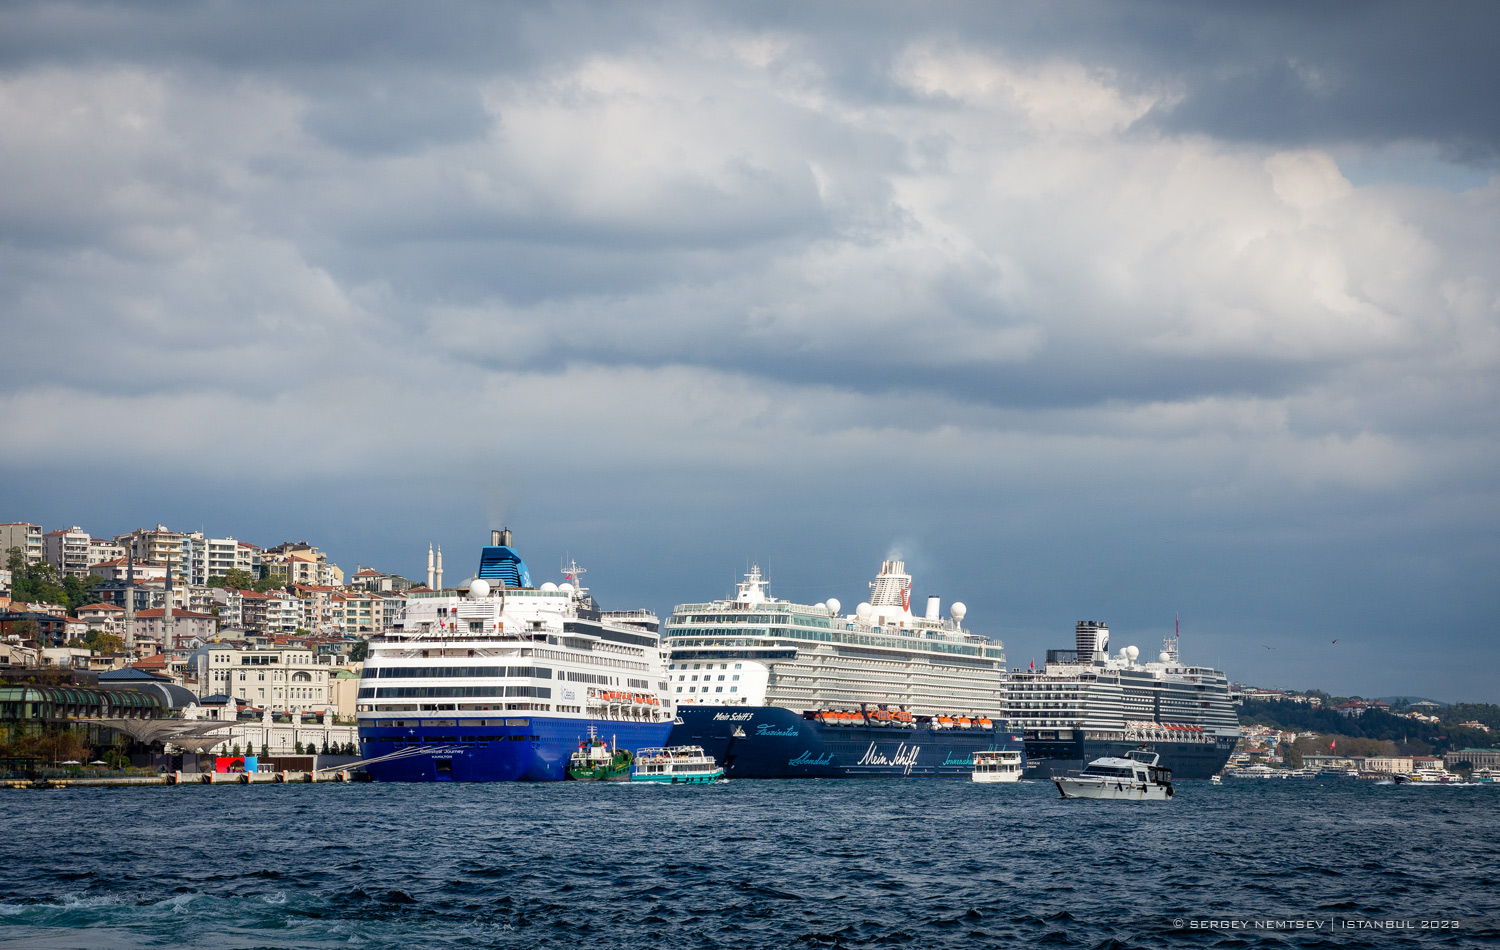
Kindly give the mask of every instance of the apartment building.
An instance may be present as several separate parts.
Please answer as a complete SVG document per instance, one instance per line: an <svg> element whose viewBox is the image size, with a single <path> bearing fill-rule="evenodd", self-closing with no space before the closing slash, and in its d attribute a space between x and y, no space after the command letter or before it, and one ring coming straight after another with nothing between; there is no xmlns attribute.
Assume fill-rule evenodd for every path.
<svg viewBox="0 0 1500 950"><path fill-rule="evenodd" d="M20 548L28 565L41 563L44 559L44 544L41 526L29 523L0 523L0 563L7 561L11 548Z"/></svg>
<svg viewBox="0 0 1500 950"><path fill-rule="evenodd" d="M89 543L88 562L90 566L109 561L126 558L126 550L124 546L110 539L91 538Z"/></svg>
<svg viewBox="0 0 1500 950"><path fill-rule="evenodd" d="M188 535L172 531L159 524L152 529L138 529L128 534L115 536L115 541L125 547L127 555L133 556L136 561L145 561L168 566L177 578L185 582L191 582L193 569L193 550L191 541Z"/></svg>
<svg viewBox="0 0 1500 950"><path fill-rule="evenodd" d="M273 591L265 594L264 633L291 632L306 626L303 602L287 591Z"/></svg>
<svg viewBox="0 0 1500 950"><path fill-rule="evenodd" d="M212 641L217 631L217 619L210 614L187 610L175 610L169 623L164 610L158 608L137 612L135 619L135 636L137 641L146 640L161 643L164 652L179 652L194 649L198 645Z"/></svg>
<svg viewBox="0 0 1500 950"><path fill-rule="evenodd" d="M81 577L88 576L90 564L89 556L91 536L77 525L66 529L54 530L43 535L43 559L60 574Z"/></svg>
<svg viewBox="0 0 1500 950"><path fill-rule="evenodd" d="M276 577L287 584L302 584L320 586L344 586L344 573L337 565L329 563L325 555L306 542L285 542L262 552L262 563L268 576Z"/></svg>

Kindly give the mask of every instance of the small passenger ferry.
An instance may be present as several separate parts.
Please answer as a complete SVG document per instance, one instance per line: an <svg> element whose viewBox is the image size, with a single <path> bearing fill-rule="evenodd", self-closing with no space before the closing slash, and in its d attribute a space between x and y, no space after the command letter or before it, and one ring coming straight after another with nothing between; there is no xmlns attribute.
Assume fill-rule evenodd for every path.
<svg viewBox="0 0 1500 950"><path fill-rule="evenodd" d="M1018 782L1025 767L1021 750L980 750L974 754L973 763L972 781L985 783Z"/></svg>
<svg viewBox="0 0 1500 950"><path fill-rule="evenodd" d="M630 780L634 782L651 782L677 784L704 784L713 782L723 777L725 771L700 746L675 746L661 748L639 749L631 770Z"/></svg>
<svg viewBox="0 0 1500 950"><path fill-rule="evenodd" d="M1053 778L1062 798L1085 798L1142 801L1149 800L1167 800L1174 795L1170 770L1159 767L1159 754L1141 749L1129 751L1125 757L1103 757L1093 760L1083 771Z"/></svg>

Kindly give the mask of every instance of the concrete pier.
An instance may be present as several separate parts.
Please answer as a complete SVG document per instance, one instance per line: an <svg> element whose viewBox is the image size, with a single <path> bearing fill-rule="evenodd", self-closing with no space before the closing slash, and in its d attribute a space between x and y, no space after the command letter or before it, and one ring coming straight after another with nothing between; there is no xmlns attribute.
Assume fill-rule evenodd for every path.
<svg viewBox="0 0 1500 950"><path fill-rule="evenodd" d="M366 773L346 770L322 772L298 771L277 771L237 773L181 772L134 776L89 777L85 775L62 777L16 778L0 780L0 788L35 789L123 787L178 785L262 785L357 782L371 780Z"/></svg>

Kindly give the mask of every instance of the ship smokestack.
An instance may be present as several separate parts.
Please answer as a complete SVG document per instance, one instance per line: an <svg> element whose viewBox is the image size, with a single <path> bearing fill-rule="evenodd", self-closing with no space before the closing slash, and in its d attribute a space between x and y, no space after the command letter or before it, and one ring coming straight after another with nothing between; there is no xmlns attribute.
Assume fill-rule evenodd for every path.
<svg viewBox="0 0 1500 950"><path fill-rule="evenodd" d="M502 545L502 531L497 529L492 529L491 534L491 546L498 546Z"/></svg>
<svg viewBox="0 0 1500 950"><path fill-rule="evenodd" d="M499 533L499 544L509 547L513 546L513 536L511 530L507 528L502 528Z"/></svg>
<svg viewBox="0 0 1500 950"><path fill-rule="evenodd" d="M937 595L929 595L926 608L925 619L937 621L941 619L940 602L940 597Z"/></svg>
<svg viewBox="0 0 1500 950"><path fill-rule="evenodd" d="M1094 621L1078 621L1075 631L1077 662L1084 664L1089 664L1102 661L1108 658L1109 644L1109 631L1106 623Z"/></svg>

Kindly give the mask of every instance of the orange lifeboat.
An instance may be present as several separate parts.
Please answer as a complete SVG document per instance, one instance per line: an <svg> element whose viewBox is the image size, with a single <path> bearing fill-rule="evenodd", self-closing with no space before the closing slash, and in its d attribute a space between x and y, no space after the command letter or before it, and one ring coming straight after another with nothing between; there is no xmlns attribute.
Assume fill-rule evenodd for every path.
<svg viewBox="0 0 1500 950"><path fill-rule="evenodd" d="M946 715L940 715L934 718L934 727L946 729L953 727L953 719Z"/></svg>
<svg viewBox="0 0 1500 950"><path fill-rule="evenodd" d="M986 717L980 717L975 721L977 726L981 729L993 729L993 721Z"/></svg>
<svg viewBox="0 0 1500 950"><path fill-rule="evenodd" d="M954 721L956 726L959 728L967 729L972 726L972 720L966 716L960 716Z"/></svg>

